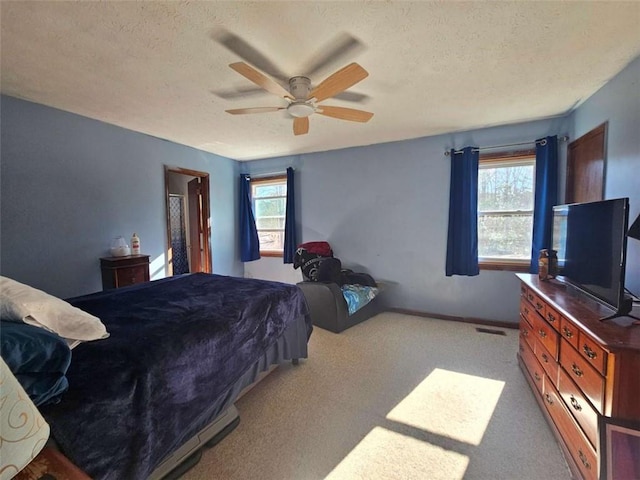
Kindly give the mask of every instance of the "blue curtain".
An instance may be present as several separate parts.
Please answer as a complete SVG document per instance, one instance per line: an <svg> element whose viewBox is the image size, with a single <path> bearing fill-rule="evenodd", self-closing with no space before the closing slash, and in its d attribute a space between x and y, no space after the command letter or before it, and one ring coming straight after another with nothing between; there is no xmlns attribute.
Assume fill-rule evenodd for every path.
<svg viewBox="0 0 640 480"><path fill-rule="evenodd" d="M240 241L241 261L246 262L256 260L260 258L260 249L258 236L252 207L250 177L249 175L241 174L240 177Z"/></svg>
<svg viewBox="0 0 640 480"><path fill-rule="evenodd" d="M551 245L552 227L552 207L557 204L558 196L558 159L557 136L549 136L543 139L536 140L535 192L533 223L532 254L531 258L530 273L537 273L539 251L544 248L549 249Z"/></svg>
<svg viewBox="0 0 640 480"><path fill-rule="evenodd" d="M448 239L447 243L446 276L459 275L474 276L479 274L478 255L477 213L478 193L478 175L479 153L477 147L465 147L461 153L456 154L452 148L451 153L451 170Z"/></svg>
<svg viewBox="0 0 640 480"><path fill-rule="evenodd" d="M286 169L287 177L287 187L286 210L285 224L284 241L284 251L283 258L284 264L293 264L297 245L295 222L295 208L294 169L290 167Z"/></svg>

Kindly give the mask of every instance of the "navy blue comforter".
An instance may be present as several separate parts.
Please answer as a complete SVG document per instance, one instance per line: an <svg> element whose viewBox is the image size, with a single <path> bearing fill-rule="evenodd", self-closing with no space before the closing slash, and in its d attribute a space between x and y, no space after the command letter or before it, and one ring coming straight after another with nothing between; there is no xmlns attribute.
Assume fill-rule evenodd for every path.
<svg viewBox="0 0 640 480"><path fill-rule="evenodd" d="M160 280L119 290L112 290L68 300L71 304L101 318L111 335L107 339L85 343L75 348L68 373L69 389L60 403L42 409L63 452L92 477L100 479L142 479L147 477L167 455L209 423L219 413L211 411L212 400L226 391L277 339L291 322L305 315L309 336L312 328L302 292L295 286L282 283L205 274L192 274Z"/></svg>

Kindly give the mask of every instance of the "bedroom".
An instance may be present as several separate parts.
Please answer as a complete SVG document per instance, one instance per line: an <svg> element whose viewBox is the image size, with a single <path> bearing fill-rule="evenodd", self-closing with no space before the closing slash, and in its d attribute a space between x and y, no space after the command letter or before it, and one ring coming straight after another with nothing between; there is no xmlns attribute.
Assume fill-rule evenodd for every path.
<svg viewBox="0 0 640 480"><path fill-rule="evenodd" d="M239 260L236 220L238 174L246 172L257 175L295 167L300 183L299 222L301 241L329 240L337 256L395 285L384 297L387 306L459 317L471 317L516 323L518 316L518 282L512 272L483 271L478 277L444 277L449 167L449 159L442 154L449 148L473 144L481 146L530 141L549 134L567 135L573 140L608 120L606 197L630 197L632 219L640 212L637 172L640 150L638 131L640 62L637 35L627 40L628 51L603 57L616 66L607 78L596 79L598 87L574 109L568 108L542 119L428 135L417 133L414 138L326 151L321 147L314 151L243 162L122 127L43 105L26 93L2 96L1 273L64 298L102 289L97 258L105 254L112 236L139 233L146 254L151 255L151 277L164 277L165 259L164 164L209 172L211 181L212 240L213 269L216 273L298 281L299 273L271 258L244 265ZM278 129L265 123L245 127L246 117L238 125L249 140L254 130L264 129L272 136L293 143L289 123ZM355 59L372 72L354 91L367 91L367 81L374 81L374 64L365 57L374 50L374 38L364 37L368 50ZM242 84L242 79L229 70L224 83L207 71L210 90ZM216 97L209 94L206 107L217 110L254 105L253 98L218 105ZM627 286L634 292L640 291L640 268L627 268ZM640 264L640 244L629 241L629 266ZM342 124L342 136L355 137L369 125ZM133 104L103 104L105 112L120 108L142 108L143 97ZM554 51L555 69L571 60ZM393 97L401 86L397 83L384 95ZM311 133L322 130L320 120L312 125ZM3 66L7 59L7 45L3 37ZM637 26L637 12L626 19ZM3 1L3 30L8 5ZM365 106L380 115L375 103ZM217 48L206 36L206 48ZM582 48L575 44L575 57L582 53ZM227 139L216 137L212 140L226 144ZM3 67L3 95L7 84ZM276 52L265 51L276 62ZM227 51L226 62L236 61Z"/></svg>

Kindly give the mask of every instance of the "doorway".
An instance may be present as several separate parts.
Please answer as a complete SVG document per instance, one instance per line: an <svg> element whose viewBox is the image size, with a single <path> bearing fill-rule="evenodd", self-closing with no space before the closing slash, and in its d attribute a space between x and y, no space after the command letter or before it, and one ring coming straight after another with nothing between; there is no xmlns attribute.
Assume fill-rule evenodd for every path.
<svg viewBox="0 0 640 480"><path fill-rule="evenodd" d="M166 257L167 261L166 266L168 276L186 273L203 272L212 273L211 255L210 206L209 177L208 173L176 167L165 166L165 194L167 238Z"/></svg>

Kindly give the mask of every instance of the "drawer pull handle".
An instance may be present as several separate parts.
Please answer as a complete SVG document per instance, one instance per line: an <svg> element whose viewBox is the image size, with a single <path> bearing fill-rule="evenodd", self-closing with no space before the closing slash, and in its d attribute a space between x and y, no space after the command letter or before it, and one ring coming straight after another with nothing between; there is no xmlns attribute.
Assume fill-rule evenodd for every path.
<svg viewBox="0 0 640 480"><path fill-rule="evenodd" d="M546 395L545 393L545 398L548 404L551 405L554 403L552 397L547 393Z"/></svg>
<svg viewBox="0 0 640 480"><path fill-rule="evenodd" d="M536 309L541 310L543 309L544 305L539 302L536 302Z"/></svg>
<svg viewBox="0 0 640 480"><path fill-rule="evenodd" d="M547 355L545 354L547 353L543 353L541 356L542 360L543 358L544 363L549 363L549 360Z"/></svg>
<svg viewBox="0 0 640 480"><path fill-rule="evenodd" d="M563 327L563 333L566 338L572 338L573 336L573 335L572 331L567 328L568 327Z"/></svg>
<svg viewBox="0 0 640 480"><path fill-rule="evenodd" d="M585 468L589 470L591 469L591 466L587 459L586 455L581 451L583 450L579 450L579 457Z"/></svg>
<svg viewBox="0 0 640 480"><path fill-rule="evenodd" d="M534 299L533 295L532 294L528 294L527 296L530 301L533 301Z"/></svg>
<svg viewBox="0 0 640 480"><path fill-rule="evenodd" d="M541 338L545 338L547 335L545 331L541 329L538 332Z"/></svg>
<svg viewBox="0 0 640 480"><path fill-rule="evenodd" d="M587 345L583 345L583 350L586 355L589 359L594 359L597 357L597 353L593 350Z"/></svg>
<svg viewBox="0 0 640 480"><path fill-rule="evenodd" d="M541 378L540 375L536 372L535 371L534 376L535 380L539 382L540 380L541 382Z"/></svg>
<svg viewBox="0 0 640 480"><path fill-rule="evenodd" d="M572 370L574 374L578 377L582 377L584 373L583 372L574 362L572 365Z"/></svg>
<svg viewBox="0 0 640 480"><path fill-rule="evenodd" d="M529 334L528 330L524 329L522 331L522 335L525 337L527 337Z"/></svg>
<svg viewBox="0 0 640 480"><path fill-rule="evenodd" d="M553 314L549 313L547 314L547 318L550 323L554 323L556 320L555 316Z"/></svg>
<svg viewBox="0 0 640 480"><path fill-rule="evenodd" d="M582 409L581 405L578 402L572 394L571 397L570 401L573 408L577 411L581 411Z"/></svg>
<svg viewBox="0 0 640 480"><path fill-rule="evenodd" d="M529 315L529 311L527 307L524 307L524 312L526 317L527 316Z"/></svg>

